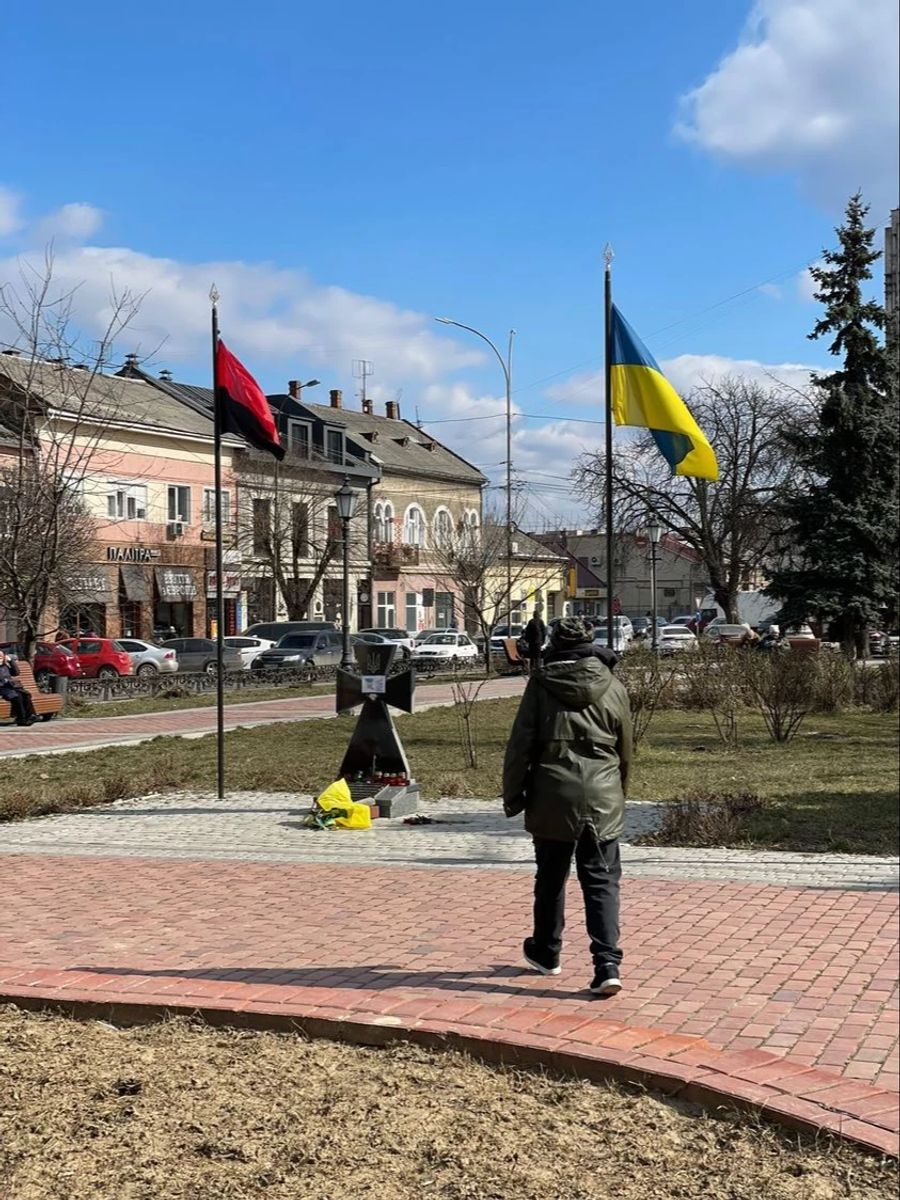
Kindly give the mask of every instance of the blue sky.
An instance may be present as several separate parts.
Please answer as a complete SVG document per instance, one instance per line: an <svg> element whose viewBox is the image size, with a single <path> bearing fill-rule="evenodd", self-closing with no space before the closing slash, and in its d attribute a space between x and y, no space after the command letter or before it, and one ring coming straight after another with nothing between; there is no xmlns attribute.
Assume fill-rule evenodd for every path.
<svg viewBox="0 0 900 1200"><path fill-rule="evenodd" d="M54 235L60 279L80 283L79 316L88 331L99 321L110 279L148 295L125 341L184 378L203 380L207 362L205 293L216 277L225 336L270 391L296 375L353 391L352 358L372 359L377 398L402 397L404 415L436 420L496 413L503 380L475 340L450 336L428 318L445 313L501 340L516 327L515 386L517 407L552 421L518 420L515 459L519 473L560 471L590 427L562 423L566 414L589 420L602 398L593 374L602 360L602 247L614 244L616 298L634 325L684 388L712 369L756 370L755 364L822 364L824 350L804 337L815 316L800 272L828 244L848 193L862 184L879 223L896 202L896 8L891 0L869 0L861 15L850 0L693 0L689 5L507 2L342 4L159 2L150 10L95 0L85 8L45 0L20 13L4 35L4 152L0 169L0 272L12 276L17 258ZM497 465L500 429L494 421L436 426L477 461Z"/></svg>

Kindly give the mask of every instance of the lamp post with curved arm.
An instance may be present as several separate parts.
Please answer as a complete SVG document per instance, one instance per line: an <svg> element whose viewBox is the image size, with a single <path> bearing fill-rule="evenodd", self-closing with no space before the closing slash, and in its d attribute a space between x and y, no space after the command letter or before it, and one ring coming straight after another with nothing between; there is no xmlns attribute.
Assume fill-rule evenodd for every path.
<svg viewBox="0 0 900 1200"><path fill-rule="evenodd" d="M479 330L447 317L436 317L435 321L462 329L480 338L490 347L499 362L504 375L506 398L506 512L507 608L507 625L510 624L512 605L512 480L511 380L511 361L513 342L516 333L516 329L510 329L506 359L504 359L496 345L489 337Z"/></svg>

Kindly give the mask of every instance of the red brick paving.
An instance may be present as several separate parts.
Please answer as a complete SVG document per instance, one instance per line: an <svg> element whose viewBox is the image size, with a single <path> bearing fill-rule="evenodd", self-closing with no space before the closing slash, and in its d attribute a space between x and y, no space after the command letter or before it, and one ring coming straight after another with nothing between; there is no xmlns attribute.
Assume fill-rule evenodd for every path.
<svg viewBox="0 0 900 1200"><path fill-rule="evenodd" d="M760 884L636 879L625 886L623 916L626 990L614 1001L600 1002L582 991L588 976L585 942L574 894L563 974L550 980L521 971L519 946L529 918L530 880L527 872L12 855L0 857L0 996L150 1004L347 1022L370 1037L396 1036L396 1029L454 1035L467 1043L496 1044L589 1070L599 1062L699 1098L720 1094L765 1106L785 1120L843 1128L883 1150L896 1151L898 1127L897 901L892 893L784 888Z"/></svg>
<svg viewBox="0 0 900 1200"><path fill-rule="evenodd" d="M149 739L158 736L182 736L216 732L216 714L214 705L209 707L118 717L60 718L25 729L12 724L0 724L0 757L65 750L94 748L114 743ZM226 730L243 725L334 716L334 695L332 691L313 696L230 704L225 709ZM486 681L479 696L484 699L519 695L524 685L521 676ZM449 684L420 684L416 691L418 708L449 702L452 698Z"/></svg>

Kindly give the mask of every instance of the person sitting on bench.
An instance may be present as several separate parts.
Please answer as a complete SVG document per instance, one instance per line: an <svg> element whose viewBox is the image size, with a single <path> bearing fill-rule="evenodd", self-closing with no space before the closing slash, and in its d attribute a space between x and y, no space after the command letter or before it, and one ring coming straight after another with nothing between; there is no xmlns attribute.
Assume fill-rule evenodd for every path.
<svg viewBox="0 0 900 1200"><path fill-rule="evenodd" d="M0 697L8 701L17 725L30 726L38 720L30 695L18 677L19 671L15 661L8 656L4 651L0 651Z"/></svg>

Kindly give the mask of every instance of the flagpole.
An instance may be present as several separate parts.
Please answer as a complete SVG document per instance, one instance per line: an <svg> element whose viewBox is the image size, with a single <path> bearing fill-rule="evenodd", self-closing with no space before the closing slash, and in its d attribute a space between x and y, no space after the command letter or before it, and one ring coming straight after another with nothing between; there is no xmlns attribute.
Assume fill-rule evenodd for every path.
<svg viewBox="0 0 900 1200"><path fill-rule="evenodd" d="M217 373L217 350L219 342L219 331L217 305L219 295L214 283L210 290L213 378L215 526L215 575L216 579L215 600L216 624L216 769L217 798L225 799L224 712L224 601L222 505L221 409Z"/></svg>
<svg viewBox="0 0 900 1200"><path fill-rule="evenodd" d="M614 649L614 625L613 602L615 582L614 557L613 484L613 425L612 402L612 285L611 268L613 257L612 247L607 243L604 252L605 271L604 280L605 320L605 459L606 465L605 498L607 566L606 584L607 598L607 647Z"/></svg>

